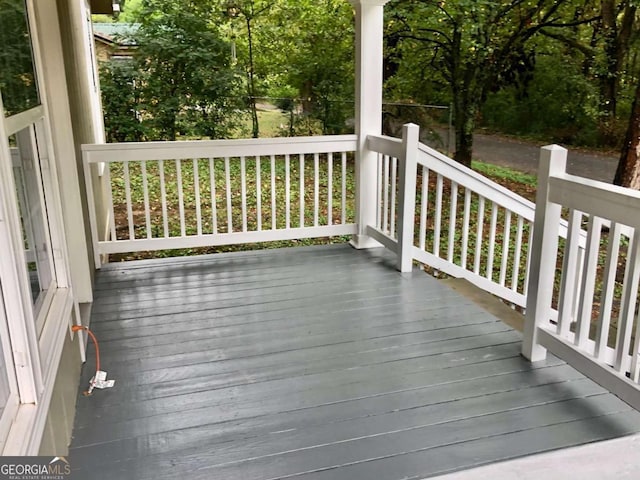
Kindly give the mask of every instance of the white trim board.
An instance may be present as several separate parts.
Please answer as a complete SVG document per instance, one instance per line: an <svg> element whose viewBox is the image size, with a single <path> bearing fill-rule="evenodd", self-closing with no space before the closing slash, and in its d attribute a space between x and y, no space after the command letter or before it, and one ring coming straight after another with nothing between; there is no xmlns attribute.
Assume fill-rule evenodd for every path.
<svg viewBox="0 0 640 480"><path fill-rule="evenodd" d="M68 331L71 320L71 313L74 306L72 292L67 289L58 289L49 312L50 317L47 322L40 340L40 346L44 349L43 362L43 380L44 388L37 404L30 403L20 405L14 422L10 430L2 455L20 456L27 455L37 455L39 450L55 382L64 344L64 336Z"/></svg>

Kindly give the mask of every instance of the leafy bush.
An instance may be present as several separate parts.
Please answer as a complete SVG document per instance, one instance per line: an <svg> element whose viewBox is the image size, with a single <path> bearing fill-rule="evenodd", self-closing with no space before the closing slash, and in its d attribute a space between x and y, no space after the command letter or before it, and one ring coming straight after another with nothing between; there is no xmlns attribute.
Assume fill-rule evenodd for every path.
<svg viewBox="0 0 640 480"><path fill-rule="evenodd" d="M102 98L106 136L108 142L143 141L146 137L146 128L142 121L140 110L140 91L139 87L141 74L133 61L114 61L100 63L100 74Z"/></svg>
<svg viewBox="0 0 640 480"><path fill-rule="evenodd" d="M487 101L482 110L482 125L511 134L522 135L543 136L553 141L570 144L597 145L598 141L597 127L598 121L598 94L597 85L589 81L580 70L576 62L564 62L562 58L557 56L543 56L538 58L532 79L526 86L510 86L488 96Z"/></svg>

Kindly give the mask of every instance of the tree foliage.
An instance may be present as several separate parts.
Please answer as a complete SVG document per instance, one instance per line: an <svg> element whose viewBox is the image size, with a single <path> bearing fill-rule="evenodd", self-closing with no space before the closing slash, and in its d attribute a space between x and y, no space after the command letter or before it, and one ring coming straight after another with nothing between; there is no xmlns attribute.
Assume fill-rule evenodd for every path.
<svg viewBox="0 0 640 480"><path fill-rule="evenodd" d="M532 136L543 139L548 143L578 144L588 146L599 145L598 127L600 98L597 82L585 75L583 63L574 61L575 53L572 48L547 38L538 38L535 42L535 65L527 82L506 86L498 91L489 93L480 114L481 125L495 131L516 135Z"/></svg>
<svg viewBox="0 0 640 480"><path fill-rule="evenodd" d="M243 66L247 74L249 100L266 96L293 116L289 134L303 133L312 134L315 127L307 128L317 122L323 134L344 133L347 119L353 117L354 75L354 33L353 10L345 0L302 0L291 2L280 0L233 0L223 5L230 5L234 12L230 17L227 34L237 45L238 64ZM251 123L255 134L255 118Z"/></svg>
<svg viewBox="0 0 640 480"><path fill-rule="evenodd" d="M239 90L241 86L241 75L231 64L231 47L222 37L215 23L209 18L211 3L205 1L143 0L140 6L140 27L133 36L137 45L133 61L113 60L102 68L102 84L107 126L110 137L119 141L133 137L139 139L175 140L179 135L214 138L224 138L239 125Z"/></svg>
<svg viewBox="0 0 640 480"><path fill-rule="evenodd" d="M147 136L145 126L141 120L141 103L139 87L141 75L133 62L119 61L113 61L100 64L100 72L105 131L108 142L143 141Z"/></svg>
<svg viewBox="0 0 640 480"><path fill-rule="evenodd" d="M259 21L260 17L266 15L276 2L272 0L227 0L226 6L228 16L232 18L240 17L246 29L246 40L247 50L246 61L247 83L248 101L251 113L252 127L252 136L256 139L259 135L259 122L257 112L257 98L258 92L256 84L255 52L254 31L256 27L255 22Z"/></svg>
<svg viewBox="0 0 640 480"><path fill-rule="evenodd" d="M343 0L318 0L285 3L274 18L274 24L267 33L268 43L273 47L268 53L271 59L277 59L276 68L278 75L278 81L292 87L302 101L300 114L317 119L320 123L323 134L331 134L344 133L348 119L354 116L354 26L353 11L349 4ZM291 18L297 19L295 23L283 28Z"/></svg>
<svg viewBox="0 0 640 480"><path fill-rule="evenodd" d="M5 113L10 115L24 111L35 106L39 103L39 96L32 58L31 42L27 20L25 3L21 0L0 0L0 40L2 47L0 54L0 87Z"/></svg>
<svg viewBox="0 0 640 480"><path fill-rule="evenodd" d="M583 77L593 82L598 88L599 103L597 114L598 125L597 130L598 134L597 143L611 147L619 145L621 136L617 127L618 105L621 95L621 90L628 76L628 60L632 44L638 33L637 6L633 0L601 0L584 3L581 8L589 11L593 21L578 26L566 32L541 31L547 36L566 45L579 60L568 60L573 64L581 64Z"/></svg>
<svg viewBox="0 0 640 480"><path fill-rule="evenodd" d="M589 145L620 144L640 76L637 2L631 0L393 0L386 5L385 93L388 99L425 104L453 105L457 160L469 165L472 155L473 129L479 124L510 133L543 136L550 141ZM258 110L262 101L274 104L289 114L290 120L283 134L343 133L350 130L349 121L354 115L354 11L346 0L129 0L121 18L140 21L139 50L134 69L115 67L103 70L107 82L113 83L104 105L121 93L124 105L110 107L111 115L122 126L116 138L175 138L185 134L217 138L238 132L241 114L253 137L259 135Z"/></svg>
<svg viewBox="0 0 640 480"><path fill-rule="evenodd" d="M535 55L529 41L543 29L565 27L585 22L583 18L567 21L567 10L572 8L571 0L546 0L542 1L516 0L503 1L481 0L460 0L455 2L396 0L393 4L388 28L389 34L396 46L396 62L404 61L409 56L416 55L422 69L437 77L441 87L449 91L453 105L456 140L456 160L470 166L472 152L473 132L477 116L489 93L510 84L527 82L534 67Z"/></svg>
<svg viewBox="0 0 640 480"><path fill-rule="evenodd" d="M136 38L138 45L136 56L138 66L143 75L141 88L145 114L149 116L149 123L155 137L174 141L178 133L220 138L226 135L235 125L231 107L239 86L238 72L231 68L230 45L222 39L217 30L207 17L207 2L184 2L160 0L146 0L142 6L142 23Z"/></svg>

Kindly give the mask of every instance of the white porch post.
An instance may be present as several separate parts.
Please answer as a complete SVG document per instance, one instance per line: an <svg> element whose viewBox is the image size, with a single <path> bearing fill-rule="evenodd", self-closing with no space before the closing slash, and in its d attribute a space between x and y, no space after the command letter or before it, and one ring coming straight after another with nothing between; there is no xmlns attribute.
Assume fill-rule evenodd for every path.
<svg viewBox="0 0 640 480"><path fill-rule="evenodd" d="M81 144L105 143L105 137L100 94L99 78L95 56L91 23L91 11L87 0L56 0L62 45L61 46L66 68L66 74L68 93L68 100L71 117L71 125L75 143L76 172L81 186L80 191L83 226L89 225L86 192L84 188L85 176L82 160ZM104 178L98 176L98 167L92 170L96 173L91 179L96 193L101 226L106 224L107 213L102 206L101 192L103 187L101 183ZM88 227L84 227L84 239L93 276L93 246ZM87 299L90 292L86 290L83 301Z"/></svg>
<svg viewBox="0 0 640 480"><path fill-rule="evenodd" d="M541 148L538 172L538 181L533 235L532 242L526 308L526 313L523 340L522 355L533 362L543 360L546 356L546 350L538 341L537 327L549 323L554 283L558 245L559 226L561 217L561 205L549 202L549 191L548 184L550 176L560 175L566 172L567 150L557 145L552 145Z"/></svg>
<svg viewBox="0 0 640 480"><path fill-rule="evenodd" d="M367 149L367 135L381 135L382 115L383 56L383 22L384 6L389 0L349 0L354 7L356 16L356 115L355 131L358 136L358 149L356 153L356 220L359 230L350 243L359 249L375 247L381 245L365 234L367 225L375 225L376 215L376 196L377 154Z"/></svg>
<svg viewBox="0 0 640 480"><path fill-rule="evenodd" d="M415 212L417 164L419 137L419 127L414 124L405 124L403 128L403 156L399 164L399 173L398 236L397 269L404 273L411 273L413 266L413 256Z"/></svg>
<svg viewBox="0 0 640 480"><path fill-rule="evenodd" d="M63 52L58 9L56 1L36 1L34 5L35 21L37 26L39 45L43 67L39 75L46 88L46 105L52 146L58 175L64 224L64 233L69 251L74 253L68 258L75 299L82 304L93 301L90 261L84 223L79 220L83 211L81 186L78 173L73 132L69 128L72 123Z"/></svg>

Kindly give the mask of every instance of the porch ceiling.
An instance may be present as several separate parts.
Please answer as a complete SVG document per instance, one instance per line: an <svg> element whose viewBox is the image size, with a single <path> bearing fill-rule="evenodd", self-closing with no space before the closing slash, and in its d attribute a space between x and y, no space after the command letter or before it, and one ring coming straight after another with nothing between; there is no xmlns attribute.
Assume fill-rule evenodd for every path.
<svg viewBox="0 0 640 480"><path fill-rule="evenodd" d="M116 382L115 388L79 398L70 458L77 478L106 479L271 479L289 477L309 479L384 479L421 478L534 453L616 437L640 431L640 414L556 358L533 366L520 357L521 335L444 285L419 271L401 275L394 270L395 257L381 250L355 251L345 244L107 265L99 272L91 325L100 342L103 367ZM86 364L81 387L86 387L94 364Z"/></svg>

